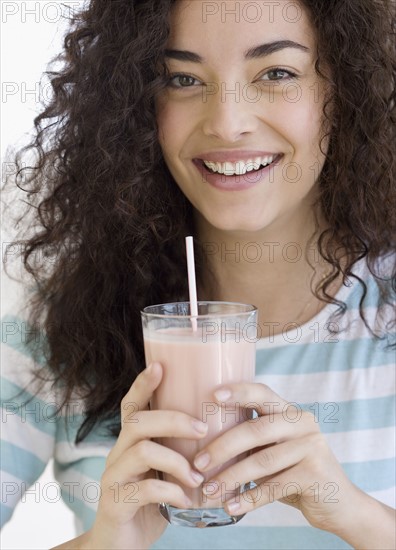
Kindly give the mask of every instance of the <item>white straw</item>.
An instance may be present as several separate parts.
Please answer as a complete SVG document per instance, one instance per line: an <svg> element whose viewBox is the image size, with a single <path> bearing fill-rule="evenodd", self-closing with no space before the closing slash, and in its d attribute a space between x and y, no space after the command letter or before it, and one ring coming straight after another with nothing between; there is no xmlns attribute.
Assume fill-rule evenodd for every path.
<svg viewBox="0 0 396 550"><path fill-rule="evenodd" d="M197 321L196 316L198 315L197 296L196 284L195 267L194 255L193 240L193 236L187 236L186 239L187 265L188 271L189 295L190 301L190 309L192 318L191 319L193 331L197 331Z"/></svg>

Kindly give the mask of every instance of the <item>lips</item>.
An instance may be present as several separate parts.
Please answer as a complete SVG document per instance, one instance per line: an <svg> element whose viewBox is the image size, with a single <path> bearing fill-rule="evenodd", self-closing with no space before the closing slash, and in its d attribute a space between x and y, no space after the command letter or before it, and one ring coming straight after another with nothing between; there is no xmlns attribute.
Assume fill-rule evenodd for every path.
<svg viewBox="0 0 396 550"><path fill-rule="evenodd" d="M242 150L226 151L211 151L198 153L195 157L195 159L204 160L211 162L222 163L229 162L234 163L240 161L246 162L250 159L260 158L265 157L275 157L283 154L275 151L251 150Z"/></svg>
<svg viewBox="0 0 396 550"><path fill-rule="evenodd" d="M243 175L251 171L257 171L260 167L264 167L271 164L275 160L275 156L266 156L264 157L258 157L246 160L248 161L239 160L236 162L227 162L223 163L217 162L212 162L205 160L203 161L205 165L211 172L224 174L228 176L237 175Z"/></svg>
<svg viewBox="0 0 396 550"><path fill-rule="evenodd" d="M253 170L257 170L262 166L264 167L278 161L283 153L273 153L261 151L244 151L229 151L207 152L199 155L193 160L203 163L206 168L210 171L225 174L226 176L241 175Z"/></svg>
<svg viewBox="0 0 396 550"><path fill-rule="evenodd" d="M227 162L223 163L217 162L212 162L205 160L199 159L211 173L219 173L228 176L238 175L241 176L249 172L256 171L272 164L277 158L277 156L273 155L272 156L258 157L246 161L240 160L236 162Z"/></svg>
<svg viewBox="0 0 396 550"><path fill-rule="evenodd" d="M249 170L242 173L231 175L227 175L227 169L224 173L217 173L208 168L205 164L203 159L209 161L211 166L220 159L218 155L215 159L213 154L209 160L207 154L201 159L199 158L193 159L193 163L199 171L203 180L215 188L227 191L232 191L243 190L251 188L266 180L269 181L268 177L270 173L281 160L284 154L272 154L273 158L272 162L264 167L259 167L259 169L252 169L251 165ZM234 162L236 166L238 160L245 163L253 157L249 151L249 157L245 155L246 160L242 160L240 156L234 161L222 161L223 166L228 166L224 163ZM260 154L261 157L271 157L270 152L264 155Z"/></svg>

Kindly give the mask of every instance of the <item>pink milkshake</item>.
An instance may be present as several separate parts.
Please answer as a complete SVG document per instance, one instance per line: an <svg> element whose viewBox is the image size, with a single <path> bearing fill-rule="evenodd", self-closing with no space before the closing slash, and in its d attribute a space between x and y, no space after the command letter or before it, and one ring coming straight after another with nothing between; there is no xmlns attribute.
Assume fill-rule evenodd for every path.
<svg viewBox="0 0 396 550"><path fill-rule="evenodd" d="M212 440L235 425L251 417L245 409L224 404L223 407L214 401L213 392L218 386L233 382L253 381L255 368L256 311L253 306L215 302L200 303L202 310L198 312L198 329L193 331L188 313L171 316L169 308L175 304L165 304L167 314L152 315L151 322L143 322L146 365L156 360L162 364L164 371L163 379L151 402L152 409L181 411L208 423L208 435L200 441L175 438L163 438L159 443L182 454L192 464L195 455ZM235 487L227 487L217 500L207 498L202 492L202 486L194 490L183 485L183 489L192 501L194 509L222 509L224 502L241 490L237 482ZM205 479L210 480L220 471L244 457L237 457L214 470L206 472ZM170 475L162 474L164 480L181 483ZM163 323L166 316L167 323Z"/></svg>

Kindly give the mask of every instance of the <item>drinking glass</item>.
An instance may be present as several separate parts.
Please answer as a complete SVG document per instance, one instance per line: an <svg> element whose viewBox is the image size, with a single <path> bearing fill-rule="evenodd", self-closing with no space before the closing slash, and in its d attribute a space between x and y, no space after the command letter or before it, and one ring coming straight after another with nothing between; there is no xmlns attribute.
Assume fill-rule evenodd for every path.
<svg viewBox="0 0 396 550"><path fill-rule="evenodd" d="M232 407L215 402L213 393L217 386L229 383L253 382L255 372L255 346L257 339L257 308L252 305L228 302L202 302L198 303L198 316L191 316L189 301L148 306L141 312L146 362L146 367L155 360L163 366L163 378L150 403L150 409L182 411L208 424L207 436L199 441L179 438L160 438L159 443L180 453L192 464L196 454L215 438L239 423L251 418L251 411L238 404ZM219 498L209 499L202 491L202 486L194 489L182 485L184 491L193 503L191 509L178 509L166 503L160 503L160 513L172 524L181 526L200 527L224 526L238 522L243 516L229 516L223 508L224 502L247 488L236 483L235 487L221 490ZM205 473L205 481L212 479L216 474L244 457L247 453ZM180 482L168 474L158 472L159 478L180 484ZM212 487L207 486L209 494Z"/></svg>

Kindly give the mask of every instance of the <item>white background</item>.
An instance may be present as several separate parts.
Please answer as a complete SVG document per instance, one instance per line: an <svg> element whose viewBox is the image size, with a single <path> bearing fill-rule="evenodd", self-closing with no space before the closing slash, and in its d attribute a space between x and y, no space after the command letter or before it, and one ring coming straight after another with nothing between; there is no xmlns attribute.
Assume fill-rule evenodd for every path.
<svg viewBox="0 0 396 550"><path fill-rule="evenodd" d="M49 60L61 51L67 23L64 17L69 15L72 11L82 9L83 0L45 1L10 1L2 0L1 7L1 137L2 181L4 181L4 171L11 168L5 164L6 149L11 146L18 146L26 142L33 128L33 119L41 109L38 85ZM75 537L74 528L74 516L62 501L48 502L39 493L26 495L26 502L18 505L11 520L3 529L1 535L1 548L5 550L16 549L21 550L50 548ZM46 483L54 481L51 462L47 467L37 486L42 488ZM49 88L44 86L44 91L42 95L49 94Z"/></svg>

